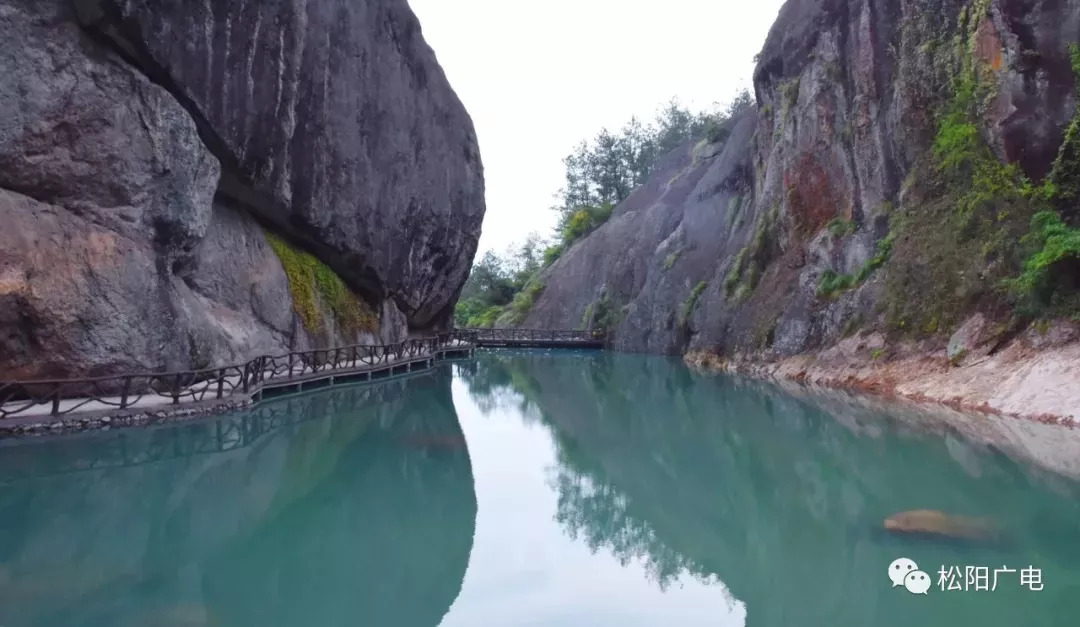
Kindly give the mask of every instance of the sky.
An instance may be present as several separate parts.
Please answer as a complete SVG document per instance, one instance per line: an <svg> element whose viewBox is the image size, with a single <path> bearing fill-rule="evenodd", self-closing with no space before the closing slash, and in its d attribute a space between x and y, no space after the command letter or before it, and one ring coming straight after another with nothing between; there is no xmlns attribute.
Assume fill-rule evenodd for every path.
<svg viewBox="0 0 1080 627"><path fill-rule="evenodd" d="M743 87L751 87L753 64L783 0L665 0L661 2L614 0L548 0L533 2L498 0L408 0L421 22L423 33L475 123L485 173L487 210L477 256L488 250L503 251L535 232L550 237L555 220L554 196L563 184L563 159L580 140L592 138L602 127L619 130L633 115L650 122L658 109L674 96L695 111L726 103Z"/></svg>

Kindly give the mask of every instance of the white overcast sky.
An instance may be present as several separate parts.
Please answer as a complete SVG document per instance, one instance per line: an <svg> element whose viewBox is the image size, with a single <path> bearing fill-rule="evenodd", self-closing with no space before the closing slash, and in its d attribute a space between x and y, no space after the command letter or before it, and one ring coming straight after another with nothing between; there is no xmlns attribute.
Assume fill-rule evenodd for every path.
<svg viewBox="0 0 1080 627"><path fill-rule="evenodd" d="M659 107L675 96L694 110L729 101L740 87L750 87L754 61L783 0L546 0L530 2L511 0L408 0L421 22L425 40L432 46L451 83L474 120L485 170L487 209L478 255L489 248L501 252L533 231L549 236L554 222L553 196L563 183L562 159L580 140L592 137L604 126L617 130L634 115L650 121Z"/></svg>

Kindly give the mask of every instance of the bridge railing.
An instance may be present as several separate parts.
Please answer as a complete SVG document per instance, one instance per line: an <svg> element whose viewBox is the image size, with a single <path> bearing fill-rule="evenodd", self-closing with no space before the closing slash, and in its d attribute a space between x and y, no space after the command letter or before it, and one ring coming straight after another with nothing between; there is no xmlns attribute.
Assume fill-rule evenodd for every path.
<svg viewBox="0 0 1080 627"><path fill-rule="evenodd" d="M591 342L603 341L605 337L603 331L530 329L510 328L469 328L456 330L458 334L468 341L517 342Z"/></svg>
<svg viewBox="0 0 1080 627"><path fill-rule="evenodd" d="M433 355L462 337L456 333L446 333L431 337L411 339L389 345L361 345L293 352L274 356L259 356L245 363L214 368L175 372L143 373L76 379L0 381L0 420L19 416L43 405L49 406L49 416L61 416L91 406L96 409L127 409L142 406L153 407L224 398L236 393L255 394L267 381L298 378L331 371L364 370L399 361L408 361L424 355Z"/></svg>

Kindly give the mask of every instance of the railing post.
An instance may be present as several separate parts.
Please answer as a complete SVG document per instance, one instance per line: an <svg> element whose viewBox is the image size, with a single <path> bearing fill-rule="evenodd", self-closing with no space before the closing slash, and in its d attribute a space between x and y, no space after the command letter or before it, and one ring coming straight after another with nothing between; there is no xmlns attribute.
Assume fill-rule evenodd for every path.
<svg viewBox="0 0 1080 627"><path fill-rule="evenodd" d="M179 404L181 374L176 373L173 378L172 394L173 404Z"/></svg>
<svg viewBox="0 0 1080 627"><path fill-rule="evenodd" d="M128 398L130 390L131 378L130 376L125 376L121 394L121 398L120 407L122 409L126 408L128 404Z"/></svg>
<svg viewBox="0 0 1080 627"><path fill-rule="evenodd" d="M223 390L225 375L225 369L223 368L218 370L217 389L217 395L216 393L217 400L223 398Z"/></svg>
<svg viewBox="0 0 1080 627"><path fill-rule="evenodd" d="M289 354L289 379L291 380L294 376L295 353L291 352Z"/></svg>
<svg viewBox="0 0 1080 627"><path fill-rule="evenodd" d="M52 403L51 414L53 416L58 416L60 412L60 388L58 384L54 390Z"/></svg>
<svg viewBox="0 0 1080 627"><path fill-rule="evenodd" d="M249 375L251 368L252 362L250 361L244 364L242 378L242 389L245 394L249 393L250 389Z"/></svg>

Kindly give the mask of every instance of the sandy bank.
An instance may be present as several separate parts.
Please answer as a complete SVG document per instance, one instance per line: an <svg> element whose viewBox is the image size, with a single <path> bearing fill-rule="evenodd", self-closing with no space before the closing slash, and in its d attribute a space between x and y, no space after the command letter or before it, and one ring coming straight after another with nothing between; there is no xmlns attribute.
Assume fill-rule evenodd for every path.
<svg viewBox="0 0 1080 627"><path fill-rule="evenodd" d="M782 380L788 380L828 387L852 389L876 394L945 404L955 408L1001 414L1014 417L1074 427L1080 424L1080 324L1059 322L1048 326L1029 328L1007 342L949 359L945 347L927 342L890 344L882 333L858 334L822 352L777 359L764 358L760 355L737 355L728 359L705 353L691 353L684 358L692 365Z"/></svg>

